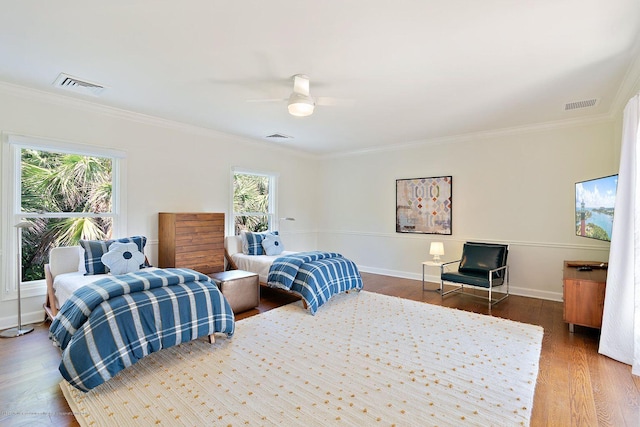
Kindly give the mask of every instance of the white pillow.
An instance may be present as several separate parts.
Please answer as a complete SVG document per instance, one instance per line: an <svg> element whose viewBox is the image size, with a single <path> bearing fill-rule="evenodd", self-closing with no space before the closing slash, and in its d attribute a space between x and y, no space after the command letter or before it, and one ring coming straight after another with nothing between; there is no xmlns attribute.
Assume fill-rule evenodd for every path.
<svg viewBox="0 0 640 427"><path fill-rule="evenodd" d="M137 271L140 269L140 265L144 263L145 257L143 253L138 250L137 244L132 242L126 243L115 242L110 245L108 252L102 255L101 260L103 264L107 267L112 275L119 275Z"/></svg>
<svg viewBox="0 0 640 427"><path fill-rule="evenodd" d="M271 256L282 254L284 247L281 240L279 235L269 234L262 239L262 246L264 251L266 255Z"/></svg>

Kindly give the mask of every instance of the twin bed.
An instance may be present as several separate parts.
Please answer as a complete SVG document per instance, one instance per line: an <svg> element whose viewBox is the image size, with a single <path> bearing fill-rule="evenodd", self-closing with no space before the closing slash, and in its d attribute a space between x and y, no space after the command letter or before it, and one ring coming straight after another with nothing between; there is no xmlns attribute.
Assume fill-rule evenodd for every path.
<svg viewBox="0 0 640 427"><path fill-rule="evenodd" d="M59 369L63 377L73 386L85 392L110 379L117 373L151 353L205 336L213 343L216 332L232 337L235 328L234 317L231 307L214 282L205 275L189 269L169 269L147 268L120 275L100 274L87 276L78 265L82 260L79 247L53 249L46 269L48 296L45 308L52 318L49 335L53 342L62 349L62 359Z"/></svg>
<svg viewBox="0 0 640 427"><path fill-rule="evenodd" d="M150 267L120 275L102 274L86 275L87 252L79 247L62 247L51 250L49 263L45 268L47 287L47 298L44 307L51 320L50 337L62 350L61 373L70 384L83 391L87 391L107 381L117 373L149 354L184 342L207 336L212 343L216 334L233 335L235 327L233 312L227 300L210 278L196 271L185 268L162 269ZM334 294L362 289L362 279L354 263L338 254L327 252L284 253L279 256L243 255L240 239L232 236L225 241L229 258L237 268L258 273L262 282L300 295L311 315Z"/></svg>
<svg viewBox="0 0 640 427"><path fill-rule="evenodd" d="M257 255L247 254L241 236L226 236L225 240L226 256L233 268L253 272L259 275L261 284L295 293L301 297L306 307L312 315L334 295L352 290L360 290L363 286L362 280L357 267L354 262L337 253L317 251L311 252L296 252L284 251L276 255L269 255L265 254Z"/></svg>

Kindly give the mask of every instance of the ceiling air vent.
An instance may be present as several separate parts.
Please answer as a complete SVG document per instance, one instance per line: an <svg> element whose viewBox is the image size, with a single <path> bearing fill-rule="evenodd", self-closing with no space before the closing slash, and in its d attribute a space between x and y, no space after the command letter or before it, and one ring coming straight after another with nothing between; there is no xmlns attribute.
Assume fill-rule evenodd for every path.
<svg viewBox="0 0 640 427"><path fill-rule="evenodd" d="M277 133L274 133L274 134L266 136L265 138L268 139L293 139L293 137L291 136L286 135Z"/></svg>
<svg viewBox="0 0 640 427"><path fill-rule="evenodd" d="M566 111L585 108L592 107L596 105L598 101L598 99L594 98L592 99L586 100L566 103L565 106L565 111Z"/></svg>
<svg viewBox="0 0 640 427"><path fill-rule="evenodd" d="M54 82L53 85L55 87L88 95L97 96L101 94L105 90L104 86L94 82L92 82L68 75L69 74L61 73Z"/></svg>

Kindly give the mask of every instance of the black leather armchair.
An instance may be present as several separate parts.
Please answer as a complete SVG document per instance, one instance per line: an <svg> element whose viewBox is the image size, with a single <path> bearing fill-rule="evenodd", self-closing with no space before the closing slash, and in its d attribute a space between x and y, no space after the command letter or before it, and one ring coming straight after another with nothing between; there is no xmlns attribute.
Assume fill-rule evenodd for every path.
<svg viewBox="0 0 640 427"><path fill-rule="evenodd" d="M509 296L509 270L507 262L508 250L508 245L476 242L468 242L464 244L461 259L441 264L441 277L440 290L442 297L453 292L459 292L464 293L464 286L488 289L488 295L489 307L503 300ZM500 299L492 300L493 287L497 287L506 285L506 292ZM444 282L452 283L460 286L444 291ZM451 267L457 263L458 267L457 271L450 271Z"/></svg>

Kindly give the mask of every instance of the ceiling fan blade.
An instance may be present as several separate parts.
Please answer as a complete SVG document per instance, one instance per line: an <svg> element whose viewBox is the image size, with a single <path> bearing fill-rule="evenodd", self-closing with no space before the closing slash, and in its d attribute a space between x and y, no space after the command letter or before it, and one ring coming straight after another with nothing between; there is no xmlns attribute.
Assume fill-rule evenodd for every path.
<svg viewBox="0 0 640 427"><path fill-rule="evenodd" d="M350 107L355 105L355 100L351 99L336 98L330 97L316 97L316 104L322 106L345 106Z"/></svg>
<svg viewBox="0 0 640 427"><path fill-rule="evenodd" d="M287 101L287 99L285 98L273 98L269 99L250 99L246 100L246 102L253 103L259 103L278 102Z"/></svg>

